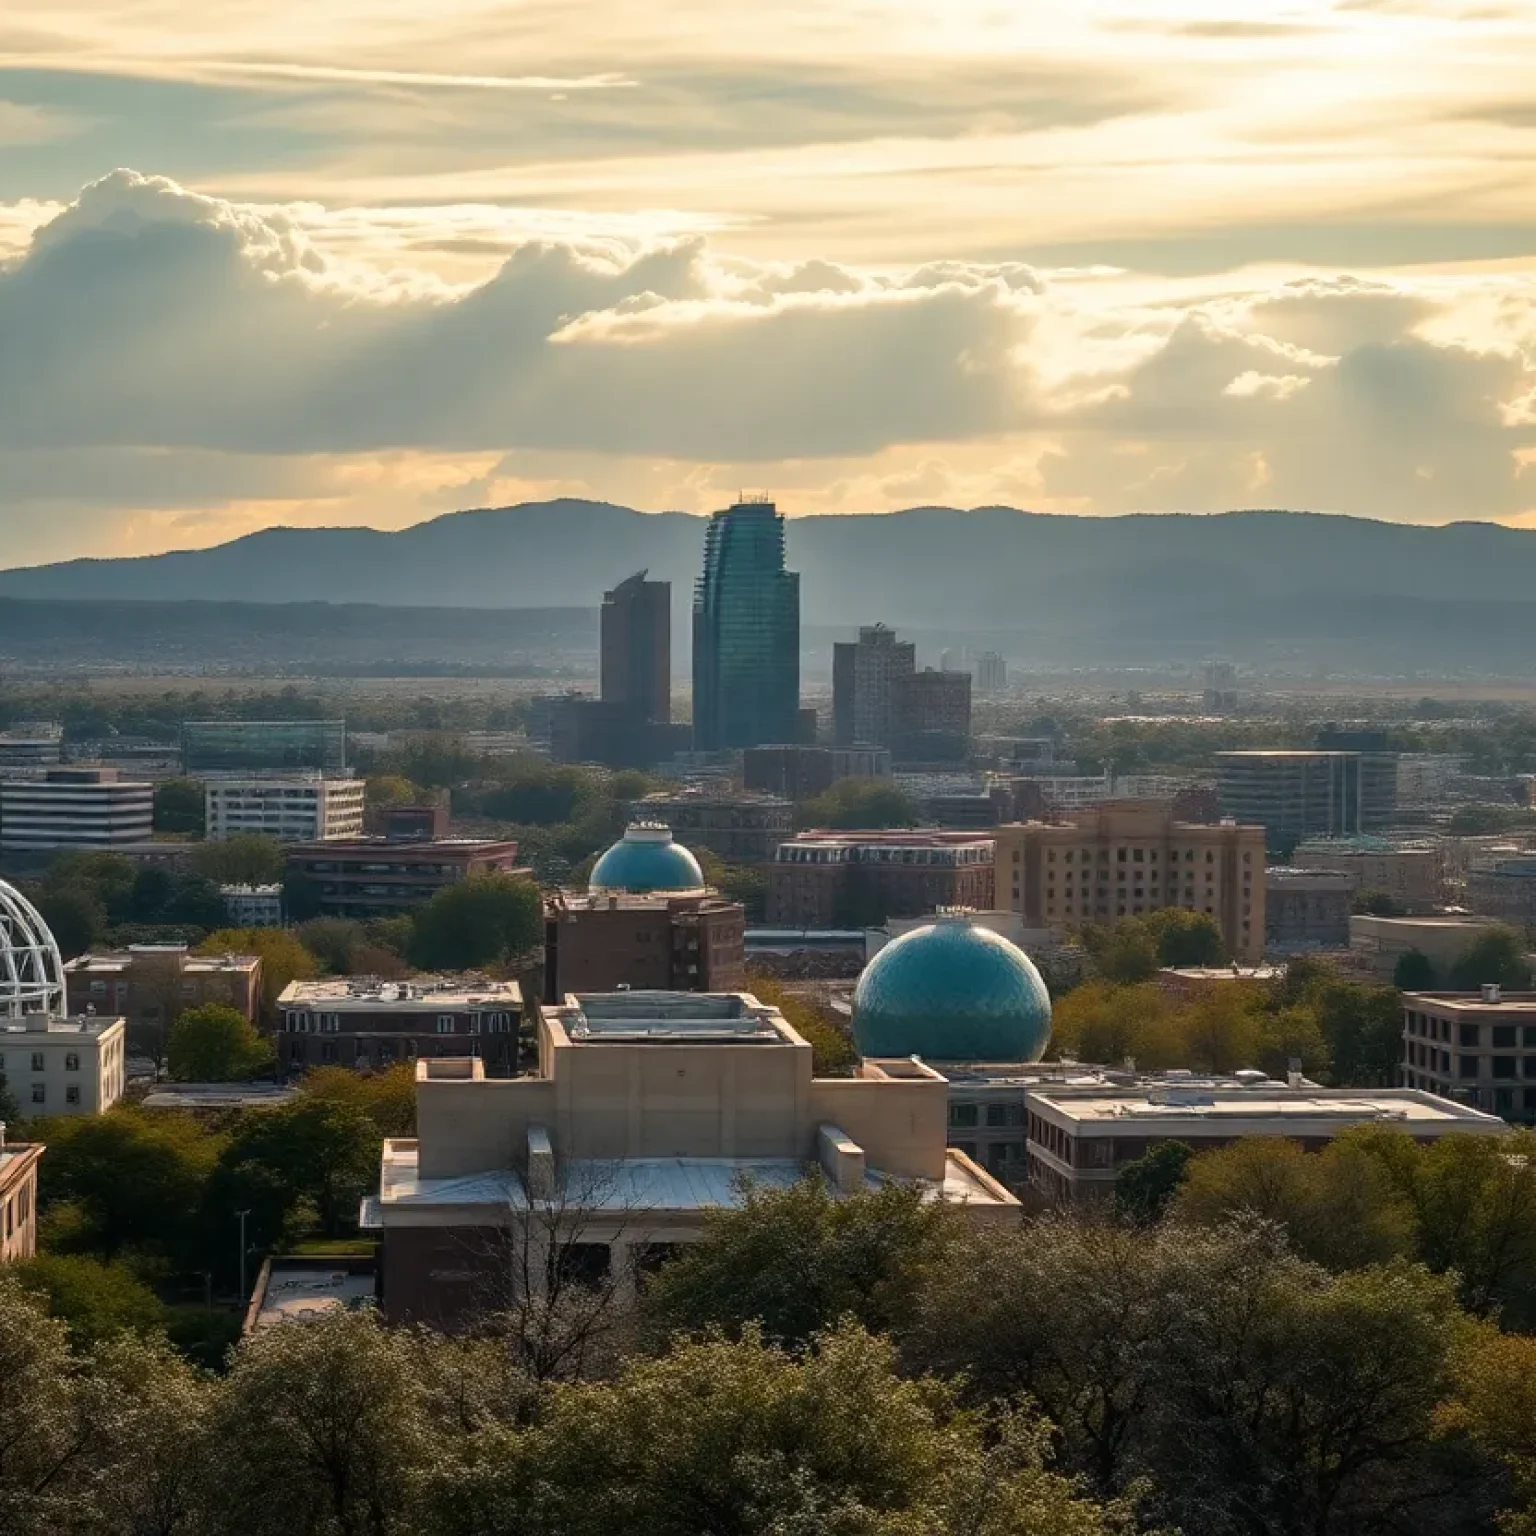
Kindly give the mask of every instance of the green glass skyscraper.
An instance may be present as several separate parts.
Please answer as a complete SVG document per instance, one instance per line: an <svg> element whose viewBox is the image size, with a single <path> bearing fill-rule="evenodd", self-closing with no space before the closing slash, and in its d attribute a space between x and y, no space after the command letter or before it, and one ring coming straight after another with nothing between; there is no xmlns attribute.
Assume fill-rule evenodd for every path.
<svg viewBox="0 0 1536 1536"><path fill-rule="evenodd" d="M698 751L716 751L796 741L799 698L799 577L785 569L784 521L771 501L746 501L712 515L706 533L703 570L695 589L693 620L694 746Z"/></svg>

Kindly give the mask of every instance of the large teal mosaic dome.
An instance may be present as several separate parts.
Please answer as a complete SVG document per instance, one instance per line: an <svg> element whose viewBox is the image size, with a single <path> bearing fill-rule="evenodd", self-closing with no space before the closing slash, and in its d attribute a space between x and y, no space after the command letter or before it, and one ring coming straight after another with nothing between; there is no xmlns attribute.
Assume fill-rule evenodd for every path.
<svg viewBox="0 0 1536 1536"><path fill-rule="evenodd" d="M674 841L671 831L664 826L637 824L629 827L622 840L611 846L597 862L590 877L589 890L594 893L615 892L642 894L663 891L697 890L706 884L699 863L688 849Z"/></svg>
<svg viewBox="0 0 1536 1536"><path fill-rule="evenodd" d="M861 1055L874 1058L918 1056L930 1061L1035 1062L1043 1055L1051 1036L1051 998L1035 966L1022 950L997 933L959 917L941 917L894 940L878 953L861 975L853 1002L853 1034Z"/></svg>

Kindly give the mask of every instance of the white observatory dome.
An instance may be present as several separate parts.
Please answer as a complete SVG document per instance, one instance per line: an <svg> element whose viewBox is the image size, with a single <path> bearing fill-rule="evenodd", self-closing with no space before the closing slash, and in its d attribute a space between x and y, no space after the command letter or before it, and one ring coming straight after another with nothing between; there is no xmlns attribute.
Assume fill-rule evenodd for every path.
<svg viewBox="0 0 1536 1536"><path fill-rule="evenodd" d="M10 884L0 880L0 1020L41 1012L59 1015L64 1012L64 986L62 960L56 941L36 908Z"/></svg>

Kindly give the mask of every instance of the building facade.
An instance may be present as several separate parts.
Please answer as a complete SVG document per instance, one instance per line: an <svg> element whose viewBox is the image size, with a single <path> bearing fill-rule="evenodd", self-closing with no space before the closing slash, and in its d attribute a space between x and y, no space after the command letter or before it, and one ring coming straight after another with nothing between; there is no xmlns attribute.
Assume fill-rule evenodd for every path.
<svg viewBox="0 0 1536 1536"><path fill-rule="evenodd" d="M294 846L287 853L287 871L308 891L322 915L361 918L411 911L425 905L441 889L479 874L530 874L516 865L516 841L463 839L409 842L378 838Z"/></svg>
<svg viewBox="0 0 1536 1536"><path fill-rule="evenodd" d="M544 1001L553 1004L571 993L612 992L624 987L637 991L734 992L745 986L745 908L713 893L630 893L565 891L547 898L545 908Z"/></svg>
<svg viewBox="0 0 1536 1536"><path fill-rule="evenodd" d="M969 672L922 670L900 680L896 695L896 756L911 762L946 762L963 760L969 753L972 707L972 678Z"/></svg>
<svg viewBox="0 0 1536 1536"><path fill-rule="evenodd" d="M887 748L867 745L828 747L789 744L748 748L743 755L743 784L748 792L766 793L792 802L814 797L845 778L888 779L891 775L891 754Z"/></svg>
<svg viewBox="0 0 1536 1536"><path fill-rule="evenodd" d="M1496 858L1474 865L1466 877L1466 903L1479 914L1509 923L1525 926L1536 923L1536 855L1515 855Z"/></svg>
<svg viewBox="0 0 1536 1536"><path fill-rule="evenodd" d="M1218 778L1218 799L1223 816L1264 827L1269 848L1286 858L1297 843L1311 838L1348 838L1381 826L1367 817L1361 753L1336 751L1244 750L1214 754Z"/></svg>
<svg viewBox="0 0 1536 1536"><path fill-rule="evenodd" d="M1064 1203L1112 1197L1118 1172L1163 1142L1180 1141L1201 1153L1251 1137L1283 1137L1316 1151L1343 1132L1364 1125L1381 1125L1426 1143L1451 1134L1499 1135L1509 1130L1501 1120L1472 1106L1413 1088L1366 1090L1280 1084L1255 1071L1246 1085L1229 1086L1188 1076L1182 1081L1167 1073L1160 1085L1037 1085L1027 1089L1028 1183L1041 1199Z"/></svg>
<svg viewBox="0 0 1536 1536"><path fill-rule="evenodd" d="M25 1261L36 1254L37 1193L37 1169L45 1148L41 1144L7 1140L4 1125L0 1122L0 1264Z"/></svg>
<svg viewBox="0 0 1536 1536"><path fill-rule="evenodd" d="M1380 892L1389 896L1410 914L1432 913L1444 900L1444 858L1439 844L1426 840L1397 841L1375 836L1363 836L1352 838L1311 839L1297 845L1288 862L1294 867L1343 871L1350 875L1354 893Z"/></svg>
<svg viewBox="0 0 1536 1536"><path fill-rule="evenodd" d="M344 776L347 768L347 734L344 720L259 721L216 720L184 722L182 736L183 769L191 777L205 777L212 774L307 773Z"/></svg>
<svg viewBox="0 0 1536 1536"><path fill-rule="evenodd" d="M1283 954L1349 948L1349 924L1355 887L1351 874L1331 869L1273 867L1265 870L1266 946L1272 953Z"/></svg>
<svg viewBox="0 0 1536 1536"><path fill-rule="evenodd" d="M229 926L240 928L279 927L283 925L283 889L281 884L252 885L248 884L227 884L219 888Z"/></svg>
<svg viewBox="0 0 1536 1536"><path fill-rule="evenodd" d="M100 767L62 767L48 770L41 778L0 782L0 852L10 855L46 854L67 849L107 850L148 841L153 830L154 788L150 783L120 779L115 769Z"/></svg>
<svg viewBox="0 0 1536 1536"><path fill-rule="evenodd" d="M977 692L986 695L998 695L1006 690L1007 674L1005 658L999 653L994 651L986 651L977 656L974 673Z"/></svg>
<svg viewBox="0 0 1536 1536"><path fill-rule="evenodd" d="M1140 917L1166 907L1180 907L1212 917L1232 958L1251 964L1262 958L1265 940L1264 828L1231 824L1205 826L1175 821L1167 805L1139 802L1112 802L1076 811L1064 825L1028 823L997 828L999 905L1022 914L1027 927L1060 931L1087 923L1111 924L1123 917Z"/></svg>
<svg viewBox="0 0 1536 1536"><path fill-rule="evenodd" d="M915 644L897 641L894 631L882 624L860 628L857 642L836 642L833 648L833 740L842 747L864 742L889 747L895 745L897 730L897 696L902 683L915 673Z"/></svg>
<svg viewBox="0 0 1536 1536"><path fill-rule="evenodd" d="M889 1178L916 1181L978 1222L1018 1220L1017 1199L970 1160L946 1146L947 1082L915 1060L863 1061L855 1077L815 1078L810 1047L777 1012L748 995L622 992L574 996L538 1012L536 1069L512 1081L491 1081L479 1061L419 1061L417 1068L418 1137L384 1142L379 1196L369 1204L364 1223L382 1238L384 1317L454 1327L507 1303L497 1286L511 1256L536 1243L542 1270L552 1265L629 1290L652 1263L699 1237L711 1212L740 1204L744 1179L759 1188L786 1188L816 1176L839 1198Z"/></svg>
<svg viewBox="0 0 1536 1536"><path fill-rule="evenodd" d="M132 1032L168 1027L179 1012L212 1003L233 1008L254 1023L259 1017L262 992L262 963L255 955L202 955L190 953L186 945L135 945L121 951L81 955L64 965L67 1006L70 1013L123 1016Z"/></svg>
<svg viewBox="0 0 1536 1536"><path fill-rule="evenodd" d="M121 1099L126 1081L125 1023L122 1018L96 1016L60 1017L34 1013L22 1019L0 1020L0 1075L24 1115L30 1118L100 1114Z"/></svg>
<svg viewBox="0 0 1536 1536"><path fill-rule="evenodd" d="M686 790L675 793L658 793L629 804L628 819L633 822L657 823L670 827L679 840L692 847L708 849L730 865L748 865L770 861L779 843L793 834L794 809L789 800L774 795L711 790Z"/></svg>
<svg viewBox="0 0 1536 1536"><path fill-rule="evenodd" d="M671 722L671 583L648 580L644 569L604 594L600 623L600 685L602 702L620 707L635 724Z"/></svg>
<svg viewBox="0 0 1536 1536"><path fill-rule="evenodd" d="M384 1069L399 1061L433 1057L479 1058L491 1074L504 1075L516 1067L523 1002L519 984L473 975L410 978L397 982L355 977L290 982L277 1000L275 1041L280 1071L293 1075L324 1064L359 1069Z"/></svg>
<svg viewBox="0 0 1536 1536"><path fill-rule="evenodd" d="M1536 993L1504 993L1498 986L1489 986L1473 993L1425 992L1404 994L1404 1083L1525 1125L1536 1125Z"/></svg>
<svg viewBox="0 0 1536 1536"><path fill-rule="evenodd" d="M858 928L879 926L894 918L923 916L948 907L988 910L994 906L995 840L969 832L915 831L807 831L779 845L772 863L767 866L766 924L775 928Z"/></svg>
<svg viewBox="0 0 1536 1536"><path fill-rule="evenodd" d="M263 835L284 843L310 843L360 837L364 831L365 785L362 779L311 777L304 778L216 779L205 783L206 838L212 842L249 834Z"/></svg>
<svg viewBox="0 0 1536 1536"><path fill-rule="evenodd" d="M1493 919L1451 915L1399 918L1384 918L1358 913L1349 918L1350 949L1358 964L1383 981L1390 981L1402 956L1415 951L1429 960L1439 975L1446 976L1469 947L1496 923Z"/></svg>
<svg viewBox="0 0 1536 1536"><path fill-rule="evenodd" d="M785 570L784 521L771 501L743 502L711 516L706 532L703 569L695 590L693 614L693 736L696 751L713 752L798 740L800 661L799 636L799 575Z"/></svg>

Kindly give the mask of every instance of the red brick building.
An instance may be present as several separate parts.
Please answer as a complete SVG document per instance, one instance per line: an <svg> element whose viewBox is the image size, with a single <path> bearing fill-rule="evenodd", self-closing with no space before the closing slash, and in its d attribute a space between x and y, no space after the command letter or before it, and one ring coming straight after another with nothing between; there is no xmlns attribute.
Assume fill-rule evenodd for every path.
<svg viewBox="0 0 1536 1536"><path fill-rule="evenodd" d="M64 965L67 1014L78 1017L89 1014L125 1017L131 1035L141 1030L164 1029L184 1010L214 1004L232 1007L254 1023L259 1017L262 992L262 962L256 955L193 955L185 945L134 945L122 951L82 955Z"/></svg>
<svg viewBox="0 0 1536 1536"><path fill-rule="evenodd" d="M767 866L767 924L772 927L814 928L878 926L891 918L923 916L943 906L990 910L994 904L995 840L964 831L903 830L899 831L809 831L779 845L774 861Z"/></svg>
<svg viewBox="0 0 1536 1536"><path fill-rule="evenodd" d="M532 874L516 866L518 845L514 840L444 839L418 842L371 838L295 846L287 851L287 873L309 887L322 915L365 918L409 911L425 905L440 889L481 873Z"/></svg>

